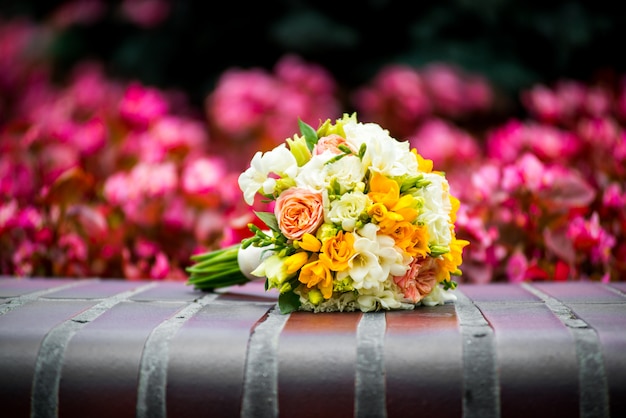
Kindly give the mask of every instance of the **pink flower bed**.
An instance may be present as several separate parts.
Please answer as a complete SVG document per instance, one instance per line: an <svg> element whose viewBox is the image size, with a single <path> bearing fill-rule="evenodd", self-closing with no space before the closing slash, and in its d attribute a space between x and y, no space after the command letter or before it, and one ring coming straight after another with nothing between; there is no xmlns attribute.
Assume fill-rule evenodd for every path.
<svg viewBox="0 0 626 418"><path fill-rule="evenodd" d="M482 77L443 63L417 68L396 64L383 68L368 84L349 93L349 105L341 102L335 80L324 68L291 55L280 60L272 70L234 68L226 71L206 98L204 109L194 109L179 91L166 91L131 80L111 80L97 63L82 63L64 82L53 82L44 49L53 34L26 21L0 21L0 274L21 276L112 277L185 280L190 254L234 244L250 234L247 224L256 220L240 193L236 180L256 151L268 151L297 130L297 118L312 125L356 110L361 121L372 121L387 127L395 138L403 138L444 172L461 204L456 224L458 238L471 241L464 251L461 281L474 282L541 280L622 280L626 273L626 77L616 84L595 84L562 79L553 85L538 85L519 94L526 115L500 119L497 91ZM129 5L124 11L130 19L137 13ZM158 20L160 2L151 2Z"/></svg>

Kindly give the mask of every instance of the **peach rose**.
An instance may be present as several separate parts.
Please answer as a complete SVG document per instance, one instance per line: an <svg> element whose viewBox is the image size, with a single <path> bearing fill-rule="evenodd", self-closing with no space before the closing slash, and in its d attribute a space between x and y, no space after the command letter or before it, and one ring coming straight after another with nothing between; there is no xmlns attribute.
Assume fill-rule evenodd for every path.
<svg viewBox="0 0 626 418"><path fill-rule="evenodd" d="M331 134L331 135L320 138L317 143L314 147L313 152L314 155L319 155L326 151L329 151L334 154L341 154L344 152L339 149L339 145L344 145L352 150L353 154L355 152L351 146L347 143L346 139L336 134Z"/></svg>
<svg viewBox="0 0 626 418"><path fill-rule="evenodd" d="M323 221L323 203L322 194L308 189L293 187L283 192L276 201L274 211L280 230L288 239L299 240L304 234L309 233L313 235Z"/></svg>

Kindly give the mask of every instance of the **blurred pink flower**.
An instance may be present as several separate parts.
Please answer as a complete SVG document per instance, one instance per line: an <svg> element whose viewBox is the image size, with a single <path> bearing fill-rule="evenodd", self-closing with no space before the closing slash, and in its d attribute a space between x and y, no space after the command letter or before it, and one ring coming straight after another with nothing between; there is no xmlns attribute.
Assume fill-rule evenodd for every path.
<svg viewBox="0 0 626 418"><path fill-rule="evenodd" d="M160 24L169 16L171 7L170 1L166 0L123 0L120 8L123 15L129 20L139 26L145 28L151 28Z"/></svg>
<svg viewBox="0 0 626 418"><path fill-rule="evenodd" d="M71 0L63 3L53 12L51 18L53 25L59 29L63 29L73 25L79 24L86 25L92 24L99 20L105 13L107 6L102 0Z"/></svg>
<svg viewBox="0 0 626 418"><path fill-rule="evenodd" d="M133 126L140 128L145 128L151 123L168 113L169 106L163 94L158 90L150 87L146 87L137 82L133 82L129 84L119 105L119 111L122 118Z"/></svg>
<svg viewBox="0 0 626 418"><path fill-rule="evenodd" d="M182 187L184 192L191 194L196 194L201 195L217 191L226 173L225 163L222 159L214 157L202 157L194 160L188 163L184 168L182 176Z"/></svg>
<svg viewBox="0 0 626 418"><path fill-rule="evenodd" d="M456 165L466 165L476 161L481 157L482 153L476 140L469 133L442 119L434 118L424 122L413 135L409 137L409 141L412 147L416 148L419 153L426 158L433 160L434 166L443 171L447 171Z"/></svg>
<svg viewBox="0 0 626 418"><path fill-rule="evenodd" d="M492 158L507 162L513 161L524 151L530 151L540 158L547 161L557 160L562 161L575 155L580 149L580 142L572 133L548 125L544 125L533 122L521 122L517 120L511 120L506 123L491 130L486 137L487 155Z"/></svg>
<svg viewBox="0 0 626 418"><path fill-rule="evenodd" d="M258 69L245 70L239 69L229 69L222 74L215 89L207 99L206 108L208 119L213 122L214 126L234 140L242 140L261 127L264 116L269 113L279 99L279 82L264 70Z"/></svg>
<svg viewBox="0 0 626 418"><path fill-rule="evenodd" d="M426 87L436 112L441 115L456 117L474 112L487 110L492 105L493 99L492 89L488 81L481 76L474 74L470 74L462 69L453 65L444 63L433 63L426 66L422 71Z"/></svg>
<svg viewBox="0 0 626 418"><path fill-rule="evenodd" d="M360 119L370 121L375 121L384 126L400 138L411 134L423 118L432 114L432 108L431 101L422 76L415 68L406 65L394 64L383 67L369 84L358 89L352 94L352 101L359 113Z"/></svg>
<svg viewBox="0 0 626 418"><path fill-rule="evenodd" d="M528 267L528 261L526 257L522 252L518 250L513 253L509 258L506 265L506 271L509 281L513 283L520 283L526 279L526 274Z"/></svg>

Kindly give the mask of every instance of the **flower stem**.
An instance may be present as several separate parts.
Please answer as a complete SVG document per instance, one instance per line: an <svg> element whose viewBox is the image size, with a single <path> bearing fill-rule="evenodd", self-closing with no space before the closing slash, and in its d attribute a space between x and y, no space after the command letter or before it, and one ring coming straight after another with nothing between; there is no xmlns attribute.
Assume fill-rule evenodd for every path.
<svg viewBox="0 0 626 418"><path fill-rule="evenodd" d="M208 290L235 285L240 285L248 282L249 280L240 270L237 259L240 245L234 245L229 247L194 255L190 259L195 263L186 269L189 274L188 283L198 289L203 290Z"/></svg>

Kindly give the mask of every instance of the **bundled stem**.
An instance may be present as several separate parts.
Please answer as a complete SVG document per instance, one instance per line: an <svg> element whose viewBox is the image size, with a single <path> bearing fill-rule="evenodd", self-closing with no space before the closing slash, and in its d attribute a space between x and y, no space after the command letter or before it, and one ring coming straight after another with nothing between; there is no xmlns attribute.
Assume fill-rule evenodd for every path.
<svg viewBox="0 0 626 418"><path fill-rule="evenodd" d="M225 248L194 255L190 259L195 263L186 269L189 274L188 283L201 290L212 290L218 288L247 283L249 280L240 270L238 263L238 255L240 244Z"/></svg>

